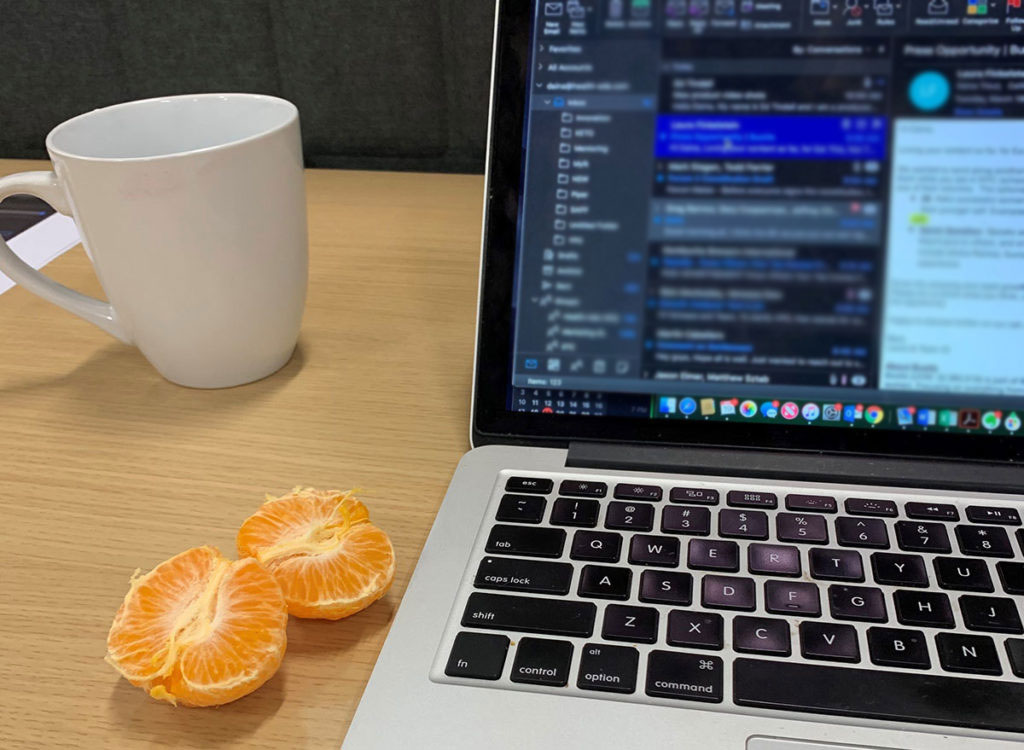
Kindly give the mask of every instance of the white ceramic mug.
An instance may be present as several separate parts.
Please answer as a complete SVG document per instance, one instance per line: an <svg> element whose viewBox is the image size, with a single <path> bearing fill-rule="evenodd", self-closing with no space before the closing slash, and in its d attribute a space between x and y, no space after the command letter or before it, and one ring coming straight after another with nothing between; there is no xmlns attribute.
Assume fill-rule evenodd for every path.
<svg viewBox="0 0 1024 750"><path fill-rule="evenodd" d="M25 265L0 239L0 269L21 286L95 324L123 342L137 346L158 371L170 381L190 387L219 388L250 382L275 372L289 360L297 342L305 300L308 272L307 224L299 120L295 105L274 97L243 94L209 94L159 98L116 105L80 115L56 127L45 140L55 172L27 172L0 179L0 200L12 194L33 194L74 219L110 304L76 293Z"/></svg>

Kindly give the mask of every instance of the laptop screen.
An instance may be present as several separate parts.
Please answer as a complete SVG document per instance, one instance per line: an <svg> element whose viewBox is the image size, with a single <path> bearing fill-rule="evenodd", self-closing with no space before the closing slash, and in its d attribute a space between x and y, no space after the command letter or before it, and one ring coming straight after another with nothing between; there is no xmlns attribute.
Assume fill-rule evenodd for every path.
<svg viewBox="0 0 1024 750"><path fill-rule="evenodd" d="M1012 436L1020 435L1024 410L1024 7L1021 0L538 0L533 16L512 303L509 411L572 415Z"/></svg>

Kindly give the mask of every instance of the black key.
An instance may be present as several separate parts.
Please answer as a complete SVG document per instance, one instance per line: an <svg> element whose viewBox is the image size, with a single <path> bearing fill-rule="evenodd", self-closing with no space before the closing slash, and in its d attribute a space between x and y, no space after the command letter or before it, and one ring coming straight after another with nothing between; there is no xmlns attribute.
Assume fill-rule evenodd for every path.
<svg viewBox="0 0 1024 750"><path fill-rule="evenodd" d="M863 567L860 553L850 550L828 549L812 549L809 553L811 575L814 579L859 582L864 581Z"/></svg>
<svg viewBox="0 0 1024 750"><path fill-rule="evenodd" d="M907 517L912 519L929 520L959 521L959 513L955 505L938 503L907 502L905 508Z"/></svg>
<svg viewBox="0 0 1024 750"><path fill-rule="evenodd" d="M751 611L755 609L756 603L755 583L753 579L708 575L703 577L702 586L702 605L709 608L742 610Z"/></svg>
<svg viewBox="0 0 1024 750"><path fill-rule="evenodd" d="M993 526L968 526L962 525L956 527L955 531L961 552L966 555L993 557L1013 557L1014 553L1009 539L1004 528Z"/></svg>
<svg viewBox="0 0 1024 750"><path fill-rule="evenodd" d="M636 648L615 646L595 643L588 643L583 646L577 682L579 689L629 694L635 692L639 654Z"/></svg>
<svg viewBox="0 0 1024 750"><path fill-rule="evenodd" d="M768 581L765 585L765 607L768 612L779 614L786 614L817 617L821 615L818 585L804 582L776 581Z"/></svg>
<svg viewBox="0 0 1024 750"><path fill-rule="evenodd" d="M573 646L570 642L526 637L519 639L509 679L513 682L561 687L567 685L573 650Z"/></svg>
<svg viewBox="0 0 1024 750"><path fill-rule="evenodd" d="M479 565L474 582L475 588L563 595L568 593L573 572L573 566L567 563L551 562L493 557L485 557Z"/></svg>
<svg viewBox="0 0 1024 750"><path fill-rule="evenodd" d="M684 606L690 606L692 599L692 592L693 578L691 574L679 572L655 570L646 570L641 574L639 596L639 600L643 602Z"/></svg>
<svg viewBox="0 0 1024 750"><path fill-rule="evenodd" d="M739 546L734 542L730 541L709 539L694 539L689 541L688 552L688 567L697 570L709 570L735 572L739 572Z"/></svg>
<svg viewBox="0 0 1024 750"><path fill-rule="evenodd" d="M581 637L591 637L596 616L596 606L592 603L530 597L509 596L476 592L471 594L462 618L462 625L468 627Z"/></svg>
<svg viewBox="0 0 1024 750"><path fill-rule="evenodd" d="M781 541L812 543L828 543L827 523L824 517L807 514L779 513L776 516L776 530L777 538Z"/></svg>
<svg viewBox="0 0 1024 750"><path fill-rule="evenodd" d="M725 641L723 635L724 625L722 616L714 613L673 610L669 613L666 642L672 646L721 650Z"/></svg>
<svg viewBox="0 0 1024 750"><path fill-rule="evenodd" d="M821 660L853 663L860 661L860 656L857 632L854 626L839 624L809 621L803 621L799 626L801 653L804 658Z"/></svg>
<svg viewBox="0 0 1024 750"><path fill-rule="evenodd" d="M723 700L723 678L724 672L723 661L718 657L655 650L650 652L647 665L646 692L649 696L695 701L719 703Z"/></svg>
<svg viewBox="0 0 1024 750"><path fill-rule="evenodd" d="M748 549L748 570L752 573L781 576L799 576L801 572L800 550L795 547L779 545L759 544L749 544Z"/></svg>
<svg viewBox="0 0 1024 750"><path fill-rule="evenodd" d="M889 500L854 498L850 498L845 501L845 509L848 514L858 516L867 516L898 517L898 505L893 501Z"/></svg>
<svg viewBox="0 0 1024 750"><path fill-rule="evenodd" d="M993 640L987 636L982 636L941 633L936 636L936 643L941 666L945 671L1001 676L1002 670ZM956 694L959 705L964 706L962 694Z"/></svg>
<svg viewBox="0 0 1024 750"><path fill-rule="evenodd" d="M833 513L837 512L837 503L835 497L816 495L789 494L786 498L786 509L793 511L814 511L828 513Z"/></svg>
<svg viewBox="0 0 1024 750"><path fill-rule="evenodd" d="M587 565L582 568L577 594L582 597L625 600L629 598L632 573L628 568L617 568L591 565Z"/></svg>
<svg viewBox="0 0 1024 750"><path fill-rule="evenodd" d="M743 616L738 616L733 619L733 647L736 651L746 653L755 653L780 656L790 656L791 650L789 624L784 620Z"/></svg>
<svg viewBox="0 0 1024 750"><path fill-rule="evenodd" d="M930 552L942 554L948 554L951 550L947 529L942 523L928 523L905 521L899 521L895 525L897 540L900 549L907 551L920 552Z"/></svg>
<svg viewBox="0 0 1024 750"><path fill-rule="evenodd" d="M488 553L556 558L561 556L565 541L565 533L562 529L540 528L519 526L495 525L490 532L485 548Z"/></svg>
<svg viewBox="0 0 1024 750"><path fill-rule="evenodd" d="M1011 669L1014 675L1018 677L1024 677L1024 640L1020 639L1006 639L1005 644L1010 663Z"/></svg>
<svg viewBox="0 0 1024 750"><path fill-rule="evenodd" d="M457 635L445 669L445 674L449 676L489 680L498 680L502 673L510 641L508 637L502 635L462 632Z"/></svg>
<svg viewBox="0 0 1024 750"><path fill-rule="evenodd" d="M593 528L597 525L601 504L598 500L584 499L557 498L553 505L550 520L551 525Z"/></svg>
<svg viewBox="0 0 1024 750"><path fill-rule="evenodd" d="M997 731L1024 732L1024 712L1007 708L1021 705L1024 700L1024 683L1020 683L840 666L814 665L776 660L760 660L741 658L734 661L732 682L735 702L740 705L787 711L809 712L943 726L959 726Z"/></svg>
<svg viewBox="0 0 1024 750"><path fill-rule="evenodd" d="M976 523L1020 526L1022 523L1020 515L1017 509L1004 507L970 506L966 510L966 514L968 521Z"/></svg>
<svg viewBox="0 0 1024 750"><path fill-rule="evenodd" d="M834 619L861 621L868 621L885 622L887 617L884 597L881 590L873 588L836 585L830 585L828 591L830 609Z"/></svg>
<svg viewBox="0 0 1024 750"><path fill-rule="evenodd" d="M602 482L566 480L561 482L559 489L559 494L570 497L578 497L601 498L605 496L607 492L607 485Z"/></svg>
<svg viewBox="0 0 1024 750"><path fill-rule="evenodd" d="M1004 598L973 596L960 596L959 602L965 625L968 630L989 632L1019 634L1024 633L1020 617L1016 605L1013 600Z"/></svg>
<svg viewBox="0 0 1024 750"><path fill-rule="evenodd" d="M654 525L655 507L649 504L642 503L610 502L608 506L605 521L605 527L611 529L623 529L645 531L651 531Z"/></svg>
<svg viewBox="0 0 1024 750"><path fill-rule="evenodd" d="M679 563L680 545L678 538L637 534L632 537L629 554L629 562L633 564L668 567L677 567Z"/></svg>
<svg viewBox="0 0 1024 750"><path fill-rule="evenodd" d="M869 651L871 660L875 665L916 669L928 669L931 665L926 638L923 632L916 630L906 630L877 627L872 627L867 630Z"/></svg>
<svg viewBox="0 0 1024 750"><path fill-rule="evenodd" d="M662 510L661 532L666 533L701 535L710 535L711 519L711 513L709 509L700 507L689 507L667 506Z"/></svg>
<svg viewBox="0 0 1024 750"><path fill-rule="evenodd" d="M672 488L670 492L670 501L674 503L689 503L707 505L717 505L720 499L718 491L713 489L697 488Z"/></svg>
<svg viewBox="0 0 1024 750"><path fill-rule="evenodd" d="M506 483L505 490L509 492L516 492L538 494L547 494L551 492L553 488L553 483L551 479L541 478L519 477L510 477Z"/></svg>
<svg viewBox="0 0 1024 750"><path fill-rule="evenodd" d="M982 592L993 592L994 588L987 564L984 560L965 558L938 557L933 560L939 587L950 590Z"/></svg>
<svg viewBox="0 0 1024 750"><path fill-rule="evenodd" d="M894 593L894 602L897 618L900 623L908 625L942 628L954 628L954 619L948 596L942 593L927 591L909 591L901 590Z"/></svg>
<svg viewBox="0 0 1024 750"><path fill-rule="evenodd" d="M859 547L888 549L889 541L885 523L879 519L842 517L836 519L836 531L838 544L847 547Z"/></svg>
<svg viewBox="0 0 1024 750"><path fill-rule="evenodd" d="M534 496L505 494L500 502L496 517L498 521L536 524L541 522L547 502L546 498Z"/></svg>
<svg viewBox="0 0 1024 750"><path fill-rule="evenodd" d="M776 494L765 492L743 491L730 491L727 495L727 504L733 507L764 508L775 509L778 503Z"/></svg>
<svg viewBox="0 0 1024 750"><path fill-rule="evenodd" d="M724 537L739 538L768 539L768 515L759 511L747 511L724 509L719 512L719 535Z"/></svg>
<svg viewBox="0 0 1024 750"><path fill-rule="evenodd" d="M615 499L630 500L635 500L658 501L662 500L662 489L658 486L620 483L615 486L614 495Z"/></svg>
<svg viewBox="0 0 1024 750"><path fill-rule="evenodd" d="M1024 594L1024 563L1010 562L1000 562L996 565L1002 586L1005 592L1011 594Z"/></svg>
<svg viewBox="0 0 1024 750"><path fill-rule="evenodd" d="M570 553L570 557L575 560L606 562L617 562L620 556L622 536L616 533L608 532L577 531L574 536Z"/></svg>
<svg viewBox="0 0 1024 750"><path fill-rule="evenodd" d="M605 611L602 632L602 638L607 640L652 643L657 640L659 614L657 609L650 608L611 604L606 606Z"/></svg>
<svg viewBox="0 0 1024 750"><path fill-rule="evenodd" d="M884 585L922 587L927 587L929 582L924 559L918 555L907 555L891 553L872 553L871 560L875 582Z"/></svg>

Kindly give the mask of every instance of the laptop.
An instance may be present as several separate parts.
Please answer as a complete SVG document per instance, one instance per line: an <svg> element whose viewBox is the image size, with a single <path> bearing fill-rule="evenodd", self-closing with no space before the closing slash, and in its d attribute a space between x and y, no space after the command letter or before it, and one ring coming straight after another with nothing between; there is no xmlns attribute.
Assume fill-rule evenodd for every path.
<svg viewBox="0 0 1024 750"><path fill-rule="evenodd" d="M500 0L497 13L470 453L460 462L343 746L347 749L675 748L710 750L997 750L1024 741L1024 527L1021 520L1024 396L1024 8L1011 0Z"/></svg>

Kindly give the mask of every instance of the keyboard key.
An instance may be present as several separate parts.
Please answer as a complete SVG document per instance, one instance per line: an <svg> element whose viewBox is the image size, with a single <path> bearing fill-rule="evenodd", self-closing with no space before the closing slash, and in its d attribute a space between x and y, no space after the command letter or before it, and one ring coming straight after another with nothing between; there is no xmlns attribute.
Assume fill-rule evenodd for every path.
<svg viewBox="0 0 1024 750"><path fill-rule="evenodd" d="M906 521L900 521L895 524L897 540L900 549L907 551L920 552L929 552L943 554L948 554L951 550L947 529L942 523L926 523Z"/></svg>
<svg viewBox="0 0 1024 750"><path fill-rule="evenodd" d="M911 591L901 590L894 593L894 602L897 618L899 622L906 625L945 628L954 628L954 619L948 596L942 593L927 591Z"/></svg>
<svg viewBox="0 0 1024 750"><path fill-rule="evenodd" d="M629 598L632 575L632 571L627 568L617 568L593 565L587 565L582 568L577 594L582 597L625 600Z"/></svg>
<svg viewBox="0 0 1024 750"><path fill-rule="evenodd" d="M592 528L597 525L601 504L598 500L584 499L558 498L553 505L550 520L551 525Z"/></svg>
<svg viewBox="0 0 1024 750"><path fill-rule="evenodd" d="M553 484L552 479L523 477L511 477L506 481L505 491L516 493L547 494L551 492L553 488Z"/></svg>
<svg viewBox="0 0 1024 750"><path fill-rule="evenodd" d="M702 648L719 650L723 648L724 640L724 622L722 616L714 613L673 610L669 614L666 640L668 645L693 648Z"/></svg>
<svg viewBox="0 0 1024 750"><path fill-rule="evenodd" d="M776 494L765 492L741 491L731 491L727 493L727 504L733 507L760 508L775 509L778 503Z"/></svg>
<svg viewBox="0 0 1024 750"><path fill-rule="evenodd" d="M691 539L688 546L688 567L697 570L705 570L739 572L739 547L735 542L723 540L705 539Z"/></svg>
<svg viewBox="0 0 1024 750"><path fill-rule="evenodd" d="M573 566L567 563L504 558L498 557L485 557L479 564L474 583L475 588L561 595L568 594L573 573Z"/></svg>
<svg viewBox="0 0 1024 750"><path fill-rule="evenodd" d="M1013 594L1024 594L1024 563L1012 562L999 562L996 566L1003 589L1006 593Z"/></svg>
<svg viewBox="0 0 1024 750"><path fill-rule="evenodd" d="M897 667L915 669L928 669L931 665L925 634L921 631L876 627L870 627L867 632L870 657L873 663L880 666Z"/></svg>
<svg viewBox="0 0 1024 750"><path fill-rule="evenodd" d="M801 572L800 550L795 547L779 545L759 544L749 544L748 549L748 570L752 573L781 576L799 576Z"/></svg>
<svg viewBox="0 0 1024 750"><path fill-rule="evenodd" d="M759 511L744 511L728 509L719 511L719 535L724 537L737 538L768 539L768 515Z"/></svg>
<svg viewBox="0 0 1024 750"><path fill-rule="evenodd" d="M733 647L736 651L744 653L754 653L781 656L790 656L791 650L789 624L784 620L743 616L738 616L733 619Z"/></svg>
<svg viewBox="0 0 1024 750"><path fill-rule="evenodd" d="M597 607L592 603L532 597L509 596L474 592L470 596L461 621L463 626L490 629L579 637L588 637L592 636Z"/></svg>
<svg viewBox="0 0 1024 750"><path fill-rule="evenodd" d="M588 643L583 646L577 682L577 688L588 690L629 694L635 692L639 654L636 648L615 646L595 643Z"/></svg>
<svg viewBox="0 0 1024 750"><path fill-rule="evenodd" d="M936 636L936 643L941 666L945 671L992 675L1002 675L1002 670L993 640L987 636L982 636L941 633ZM959 705L971 705L964 702L964 696L959 693L951 693L957 696Z"/></svg>
<svg viewBox="0 0 1024 750"><path fill-rule="evenodd" d="M966 595L960 597L959 603L966 628L970 630L989 632L1019 634L1024 633L1017 607L1013 600L1004 598L973 596Z"/></svg>
<svg viewBox="0 0 1024 750"><path fill-rule="evenodd" d="M828 513L833 513L837 512L837 503L835 497L816 495L789 494L786 498L786 508L791 511L812 511Z"/></svg>
<svg viewBox="0 0 1024 750"><path fill-rule="evenodd" d="M809 553L811 575L814 579L859 582L864 581L863 567L860 553L852 550L824 549L812 549Z"/></svg>
<svg viewBox="0 0 1024 750"><path fill-rule="evenodd" d="M565 532L560 529L540 528L517 526L495 525L490 532L485 548L488 553L556 558L561 556L565 541Z"/></svg>
<svg viewBox="0 0 1024 750"><path fill-rule="evenodd" d="M620 556L622 540L622 536L616 533L608 532L577 531L574 536L570 553L570 557L575 560L606 562L617 562Z"/></svg>
<svg viewBox="0 0 1024 750"><path fill-rule="evenodd" d="M496 516L496 520L504 522L514 522L535 524L541 522L547 502L543 497L521 495L505 494L500 502Z"/></svg>
<svg viewBox="0 0 1024 750"><path fill-rule="evenodd" d="M666 567L677 567L679 563L680 543L678 539L671 537L643 535L637 534L632 537L629 554L629 562L633 564Z"/></svg>
<svg viewBox="0 0 1024 750"><path fill-rule="evenodd" d="M1020 515L1017 509L1004 507L970 506L966 510L966 514L968 521L976 523L1020 526L1022 523Z"/></svg>
<svg viewBox="0 0 1024 750"><path fill-rule="evenodd" d="M658 501L662 500L662 489L658 486L633 484L620 484L616 485L614 492L614 498L624 500L635 500Z"/></svg>
<svg viewBox="0 0 1024 750"><path fill-rule="evenodd" d="M777 513L776 518L776 530L777 538L781 541L811 543L828 543L828 538L827 524L825 518L816 515L785 513Z"/></svg>
<svg viewBox="0 0 1024 750"><path fill-rule="evenodd" d="M475 679L496 680L501 677L510 641L508 637L501 635L462 632L457 635L445 669L445 675Z"/></svg>
<svg viewBox="0 0 1024 750"><path fill-rule="evenodd" d="M1013 557L1014 553L1008 536L1004 528L993 526L968 526L962 525L956 527L955 531L961 552L966 555L993 557Z"/></svg>
<svg viewBox="0 0 1024 750"><path fill-rule="evenodd" d="M567 685L573 650L573 646L570 642L526 637L519 639L513 664L510 674L510 680L519 683L534 684L560 687Z"/></svg>
<svg viewBox="0 0 1024 750"><path fill-rule="evenodd" d="M960 517L956 506L949 504L936 503L908 502L905 506L907 517L912 519L929 520L959 521Z"/></svg>
<svg viewBox="0 0 1024 750"><path fill-rule="evenodd" d="M666 533L701 535L709 535L711 526L711 511L706 508L698 507L692 508L688 507L666 506L662 512L661 532Z"/></svg>
<svg viewBox="0 0 1024 750"><path fill-rule="evenodd" d="M655 511L654 506L644 503L611 502L608 506L605 521L605 527L611 529L618 529L648 531L653 530Z"/></svg>
<svg viewBox="0 0 1024 750"><path fill-rule="evenodd" d="M724 670L723 661L719 657L656 650L651 652L648 657L646 685L646 692L649 696L694 701L720 703L723 699L723 680Z"/></svg>
<svg viewBox="0 0 1024 750"><path fill-rule="evenodd" d="M1024 677L1024 640L1020 639L1006 639L1005 644L1012 672L1016 677Z"/></svg>
<svg viewBox="0 0 1024 750"><path fill-rule="evenodd" d="M693 576L689 573L655 570L645 570L641 575L639 597L641 602L685 606L690 606L692 599Z"/></svg>
<svg viewBox="0 0 1024 750"><path fill-rule="evenodd" d="M847 620L885 622L887 617L884 597L881 590L873 588L836 585L830 585L828 591L831 614L834 619Z"/></svg>
<svg viewBox="0 0 1024 750"><path fill-rule="evenodd" d="M839 624L809 621L800 622L799 630L802 656L809 659L843 662L859 662L860 655L857 632L854 626Z"/></svg>
<svg viewBox="0 0 1024 750"><path fill-rule="evenodd" d="M765 585L765 607L768 612L779 614L785 614L818 617L821 613L818 587L811 583L783 581L768 581Z"/></svg>
<svg viewBox="0 0 1024 750"><path fill-rule="evenodd" d="M719 492L713 489L697 488L681 488L672 488L670 492L670 501L674 503L688 503L706 505L717 505L720 499Z"/></svg>
<svg viewBox="0 0 1024 750"><path fill-rule="evenodd" d="M702 581L702 606L709 608L751 611L755 609L756 603L755 583L753 579L710 575L706 575Z"/></svg>
<svg viewBox="0 0 1024 750"><path fill-rule="evenodd" d="M925 587L930 585L924 560L920 555L907 555L891 553L872 553L871 561L875 582L882 585Z"/></svg>
<svg viewBox="0 0 1024 750"><path fill-rule="evenodd" d="M559 489L559 494L570 497L577 497L600 498L604 497L607 492L607 485L602 482L566 480L561 482Z"/></svg>
<svg viewBox="0 0 1024 750"><path fill-rule="evenodd" d="M846 500L844 505L847 513L857 516L865 516L898 517L898 507L896 503L890 500L851 498Z"/></svg>
<svg viewBox="0 0 1024 750"><path fill-rule="evenodd" d="M606 640L652 643L656 642L659 616L658 609L612 604L605 608L602 637Z"/></svg>
<svg viewBox="0 0 1024 750"><path fill-rule="evenodd" d="M984 560L965 558L938 557L933 560L939 587L950 590L981 592L993 592L994 588L987 564Z"/></svg>
<svg viewBox="0 0 1024 750"><path fill-rule="evenodd" d="M888 535L885 523L879 519L842 517L836 519L836 532L838 544L847 547L858 547L887 549L889 545Z"/></svg>

